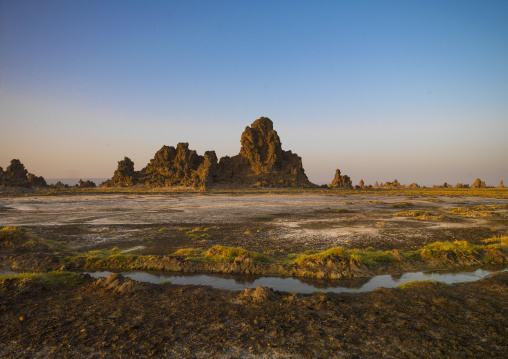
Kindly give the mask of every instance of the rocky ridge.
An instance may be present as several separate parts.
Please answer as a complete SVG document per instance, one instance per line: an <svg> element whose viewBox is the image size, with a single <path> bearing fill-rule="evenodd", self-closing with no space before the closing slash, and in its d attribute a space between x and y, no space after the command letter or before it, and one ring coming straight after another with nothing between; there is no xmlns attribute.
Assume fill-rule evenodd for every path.
<svg viewBox="0 0 508 359"><path fill-rule="evenodd" d="M211 185L233 187L316 187L308 179L303 168L301 157L289 151L282 150L281 142L277 133L273 128L273 123L268 117L261 117L245 129L241 137L241 146L240 153L234 157L225 156L218 161L215 151L207 151L204 156L199 155L193 150L189 150L189 143L179 143L176 148L172 146L163 146L155 155L148 165L140 171L135 171L133 162L127 157L118 162L118 167L112 178L101 185L108 187L142 185L157 187L177 186L206 188Z"/></svg>

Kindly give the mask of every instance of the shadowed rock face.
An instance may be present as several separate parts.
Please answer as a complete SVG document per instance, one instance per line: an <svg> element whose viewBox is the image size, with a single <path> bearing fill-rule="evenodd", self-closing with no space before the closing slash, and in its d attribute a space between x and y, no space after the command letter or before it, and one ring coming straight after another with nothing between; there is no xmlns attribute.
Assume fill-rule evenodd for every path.
<svg viewBox="0 0 508 359"><path fill-rule="evenodd" d="M126 156L123 161L118 161L118 167L111 179L102 184L106 186L129 186L137 184L143 184L155 187L164 186L206 187L214 184L226 186L257 187L311 187L316 186L310 182L305 174L300 157L290 151L282 151L280 139L273 127L273 122L268 118L262 117L245 129L241 139L242 146L239 154L233 157L225 156L218 161L214 151L207 151L204 156L200 156L193 150L189 150L189 143L178 143L177 148L164 146L158 151L148 165L140 171L134 171L134 163Z"/></svg>
<svg viewBox="0 0 508 359"><path fill-rule="evenodd" d="M45 179L41 176L36 176L28 172L18 158L11 161L10 167L9 165L4 172L0 166L0 185L3 185L7 187L43 187L47 186Z"/></svg>

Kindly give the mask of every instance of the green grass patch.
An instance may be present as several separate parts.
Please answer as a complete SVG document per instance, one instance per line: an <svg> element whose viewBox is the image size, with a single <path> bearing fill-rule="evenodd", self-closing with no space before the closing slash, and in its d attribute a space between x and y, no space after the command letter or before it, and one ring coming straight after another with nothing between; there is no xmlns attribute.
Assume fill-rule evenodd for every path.
<svg viewBox="0 0 508 359"><path fill-rule="evenodd" d="M21 227L13 226L8 226L0 229L0 242L7 241L17 241L26 239L30 238L30 235L26 229Z"/></svg>
<svg viewBox="0 0 508 359"><path fill-rule="evenodd" d="M185 249L180 249L173 253L173 255L180 256L186 256L191 257L196 256L200 256L203 254L204 250L195 248L183 248Z"/></svg>
<svg viewBox="0 0 508 359"><path fill-rule="evenodd" d="M27 279L42 284L42 286L48 289L68 289L73 287L76 285L76 281L77 273L65 271L51 271L53 272L39 273L23 273L5 276L0 277L0 281L7 279L13 279L16 281L21 281Z"/></svg>
<svg viewBox="0 0 508 359"><path fill-rule="evenodd" d="M435 242L427 245L422 248L420 252L421 259L429 259L435 257L439 258L448 256L449 255L470 257L478 253L476 246L472 245L466 241L456 241L452 242Z"/></svg>
<svg viewBox="0 0 508 359"><path fill-rule="evenodd" d="M407 211L395 213L394 216L401 217L416 217L428 215L432 215L432 213L426 211L420 210L416 211Z"/></svg>
<svg viewBox="0 0 508 359"><path fill-rule="evenodd" d="M405 289L414 287L427 284L437 285L441 285L446 286L446 284L445 283L433 280L421 280L417 281L413 281L398 285L397 288L401 289Z"/></svg>

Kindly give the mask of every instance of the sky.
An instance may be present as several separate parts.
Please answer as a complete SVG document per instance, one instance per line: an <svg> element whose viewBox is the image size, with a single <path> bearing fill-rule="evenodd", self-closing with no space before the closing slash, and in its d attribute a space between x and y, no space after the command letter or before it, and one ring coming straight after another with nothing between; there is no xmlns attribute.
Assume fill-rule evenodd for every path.
<svg viewBox="0 0 508 359"><path fill-rule="evenodd" d="M337 168L352 178L354 184L393 181L409 184L473 183L478 176L490 186L508 178L508 0L410 1L284 1L193 1L88 1L0 0L0 166L5 169L13 158L19 158L29 172L49 178L74 177L112 177L118 161L127 156L134 161L136 170L142 169L163 145L174 146L183 141L200 154L214 149L219 157L239 154L241 136L244 129L261 116L270 117L285 149L300 155L308 178L316 184L330 183Z"/></svg>

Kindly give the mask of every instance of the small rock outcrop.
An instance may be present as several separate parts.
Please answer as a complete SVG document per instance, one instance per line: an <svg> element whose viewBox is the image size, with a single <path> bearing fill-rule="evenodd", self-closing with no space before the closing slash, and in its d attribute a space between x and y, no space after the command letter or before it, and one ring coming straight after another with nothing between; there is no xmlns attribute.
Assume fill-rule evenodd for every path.
<svg viewBox="0 0 508 359"><path fill-rule="evenodd" d="M340 169L336 169L335 176L331 184L328 185L328 187L333 188L353 188L352 183L352 182L349 176L345 175L341 175Z"/></svg>
<svg viewBox="0 0 508 359"><path fill-rule="evenodd" d="M102 184L107 187L120 186L118 187L131 186L139 183L139 179L140 175L139 171L134 171L134 163L129 157L124 157L124 160L118 162L118 166L113 175L113 177Z"/></svg>
<svg viewBox="0 0 508 359"><path fill-rule="evenodd" d="M41 176L37 176L28 172L25 168L25 166L21 163L19 159L13 159L10 164L5 171L0 167L0 186L2 185L8 187L23 187L27 188L36 187L46 187L47 185L45 179Z"/></svg>
<svg viewBox="0 0 508 359"><path fill-rule="evenodd" d="M96 186L96 185L93 181L89 180L83 181L81 178L78 183L78 187L81 188L95 188Z"/></svg>
<svg viewBox="0 0 508 359"><path fill-rule="evenodd" d="M402 188L403 186L399 183L397 179L396 179L392 182L388 182L388 180L385 184L381 183L379 186L379 188L387 188L391 189L396 188Z"/></svg>
<svg viewBox="0 0 508 359"><path fill-rule="evenodd" d="M498 188L505 188L503 181L504 180L501 180L499 185Z"/></svg>
<svg viewBox="0 0 508 359"><path fill-rule="evenodd" d="M280 139L273 127L273 122L264 116L245 129L241 139L241 149L239 154L233 157L225 156L218 161L215 151L207 151L204 156L199 155L193 150L189 150L189 143L179 143L176 148L172 146L163 146L155 155L148 165L140 171L135 171L133 162L127 157L118 162L118 167L112 178L101 185L108 187L117 186L147 185L153 187L160 187L177 186L206 188L211 185L234 187L316 187L308 179L303 168L301 158L290 151L283 151Z"/></svg>
<svg viewBox="0 0 508 359"><path fill-rule="evenodd" d="M486 186L485 182L481 181L480 177L479 179L478 177L475 182L471 185L471 188L486 188Z"/></svg>
<svg viewBox="0 0 508 359"><path fill-rule="evenodd" d="M457 183L454 188L458 189L461 188L470 188L469 184L467 184Z"/></svg>

